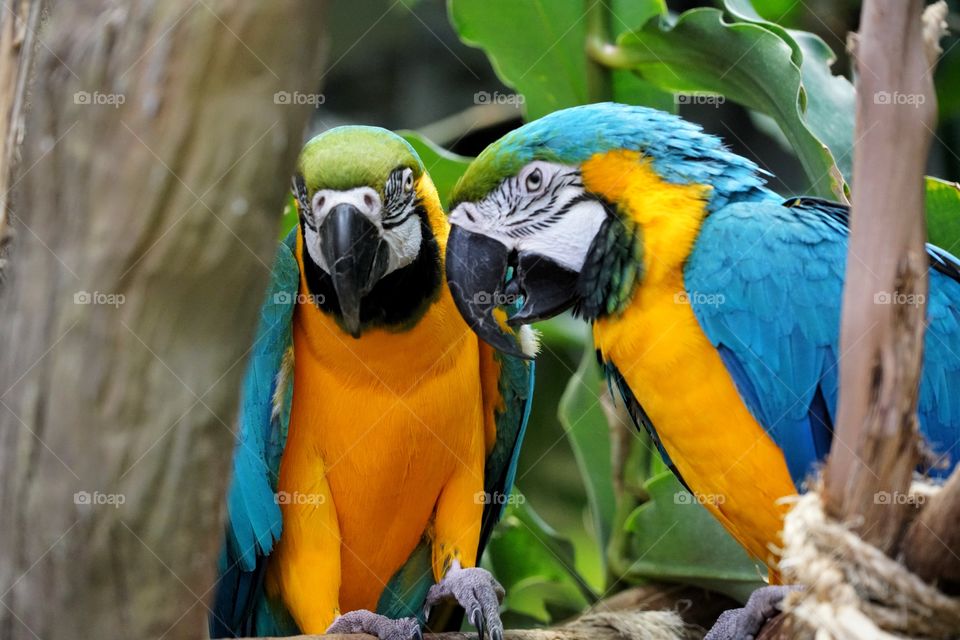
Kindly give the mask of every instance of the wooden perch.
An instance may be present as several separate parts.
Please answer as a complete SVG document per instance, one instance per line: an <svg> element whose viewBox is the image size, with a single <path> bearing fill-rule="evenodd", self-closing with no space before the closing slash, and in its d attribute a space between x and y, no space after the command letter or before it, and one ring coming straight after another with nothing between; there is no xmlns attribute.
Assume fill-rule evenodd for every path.
<svg viewBox="0 0 960 640"><path fill-rule="evenodd" d="M558 629L529 629L525 630L506 630L504 634L504 640L588 640L588 636L581 631ZM266 640L378 640L375 636L364 634L332 634L328 635L303 635L284 638L272 638ZM459 632L449 632L436 634L424 634L424 640L477 640L476 632L463 633ZM589 640L624 640L623 636L617 632L611 630L607 633L599 632L595 635L589 636Z"/></svg>
<svg viewBox="0 0 960 640"><path fill-rule="evenodd" d="M905 565L917 575L928 582L939 583L944 591L955 594L960 592L960 501L960 466L954 471L941 491L931 499L907 531L903 543L903 560Z"/></svg>
<svg viewBox="0 0 960 640"><path fill-rule="evenodd" d="M826 510L832 517L852 523L866 541L892 554L898 547L904 524L914 507L906 501L879 501L881 493L907 496L919 456L916 407L922 357L928 262L925 251L924 196L924 169L936 116L936 102L926 54L922 20L923 0L867 0L863 6L856 56L858 72L852 211L842 315L839 403L834 441L824 472Z"/></svg>
<svg viewBox="0 0 960 640"><path fill-rule="evenodd" d="M504 640L630 640L629 636L626 637L621 633L613 629L594 629L589 633L576 629L550 628L542 629L506 630L504 634ZM305 635L282 639L276 638L270 640L378 640L375 636L363 634L333 634L329 635ZM424 634L424 640L477 640L476 632L463 633L459 632L449 632L436 634Z"/></svg>
<svg viewBox="0 0 960 640"><path fill-rule="evenodd" d="M957 577L960 564L956 523L960 517L960 474L956 474L918 518L918 501L910 499L913 476L921 455L917 406L922 357L929 262L925 252L924 171L937 113L931 73L942 30L945 7L941 2L924 12L922 0L865 0L858 37L851 39L858 69L852 212L842 313L839 403L833 444L823 473L822 504L827 517L842 522L866 543L858 556L840 553L823 564L830 575L804 578L807 595L787 605L794 615L780 615L762 629L760 639L799 637L797 625L818 627L828 621L837 627L869 634L872 618L864 618L862 598L873 607L890 606L889 626L908 615L907 608L881 595L890 584L918 584L912 592L944 606L942 595L917 580L907 570L930 582ZM951 623L932 614L927 600L911 602L920 622ZM842 582L846 576L876 576L880 565L886 571L876 584ZM866 549L879 550L894 558L903 557L905 568L882 556L869 556ZM854 566L867 572L845 571L843 563ZM841 603L830 596L843 595Z"/></svg>
<svg viewBox="0 0 960 640"><path fill-rule="evenodd" d="M721 612L738 604L726 596L692 586L660 583L651 583L620 592L599 602L583 615L570 622L550 628L540 629L506 630L504 640L632 640L637 637L646 640L675 640L679 638L701 638L704 628L710 627ZM371 635L339 635L297 636L291 640L374 640ZM451 633L424 634L425 640L477 640L477 632Z"/></svg>

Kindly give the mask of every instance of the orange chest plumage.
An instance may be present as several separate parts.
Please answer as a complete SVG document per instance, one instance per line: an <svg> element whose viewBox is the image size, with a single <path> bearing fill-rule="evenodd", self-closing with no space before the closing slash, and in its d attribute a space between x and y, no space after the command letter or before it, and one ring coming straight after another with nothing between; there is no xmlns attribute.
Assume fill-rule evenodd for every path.
<svg viewBox="0 0 960 640"><path fill-rule="evenodd" d="M666 451L686 483L739 542L756 557L768 562L772 559L771 545L778 545L784 508L777 499L796 493L782 452L749 412L721 358L700 327L687 298L682 269L692 249L705 213L707 187L667 183L634 152L617 151L596 156L582 167L586 188L617 204L620 212L642 228L644 248L643 278L625 309L594 324L594 340L604 357L616 366L651 420Z"/></svg>
<svg viewBox="0 0 960 640"><path fill-rule="evenodd" d="M316 571L340 571L339 607L344 611L365 608L375 610L381 591L430 529L439 495L457 469L466 465L477 469L477 488L482 487L482 468L485 451L485 423L479 343L457 314L445 288L417 324L404 331L369 330L358 340L343 332L331 318L309 304L299 304L294 315L294 385L289 434L280 469L279 491L293 500L327 490L333 503L341 550L337 567L326 566L324 558L317 558ZM302 554L285 552L290 540L330 535L330 521L294 504L283 510L284 532L297 529L299 536L284 536L276 562L283 564L288 557L302 563Z"/></svg>

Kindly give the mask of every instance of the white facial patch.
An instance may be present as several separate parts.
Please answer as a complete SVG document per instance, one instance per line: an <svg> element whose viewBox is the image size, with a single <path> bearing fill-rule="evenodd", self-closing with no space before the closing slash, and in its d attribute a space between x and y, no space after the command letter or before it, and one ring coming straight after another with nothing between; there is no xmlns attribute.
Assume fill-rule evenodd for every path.
<svg viewBox="0 0 960 640"><path fill-rule="evenodd" d="M331 272L320 250L319 231L330 212L339 204L348 204L353 206L372 223L376 226L380 236L389 247L389 261L386 275L413 262L419 254L422 237L422 232L419 217L414 213L415 203L411 202L404 212L392 212L388 220L384 221L384 209L380 196L377 191L369 187L360 187L344 191L326 189L318 190L313 196L311 203L312 212L305 215L305 240L307 251L315 263L327 273Z"/></svg>
<svg viewBox="0 0 960 640"><path fill-rule="evenodd" d="M388 273L407 266L413 262L419 254L422 241L422 230L419 216L411 214L400 225L384 230L383 238L390 248Z"/></svg>
<svg viewBox="0 0 960 640"><path fill-rule="evenodd" d="M578 272L582 269L589 247L608 214L599 200L586 194L578 167L536 161L529 164L515 176L507 179L480 201L460 204L450 213L450 222L470 231L495 239L510 249L535 253L547 257L571 271Z"/></svg>

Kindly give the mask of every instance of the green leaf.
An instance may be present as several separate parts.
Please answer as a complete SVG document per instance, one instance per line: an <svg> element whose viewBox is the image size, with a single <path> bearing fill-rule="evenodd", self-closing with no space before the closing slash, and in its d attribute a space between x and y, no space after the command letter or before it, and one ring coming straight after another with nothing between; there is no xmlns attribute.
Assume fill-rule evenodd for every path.
<svg viewBox="0 0 960 640"><path fill-rule="evenodd" d="M794 0L757 0L757 13L762 14L765 19L778 23L784 23L794 22L805 9L809 11L805 5Z"/></svg>
<svg viewBox="0 0 960 640"><path fill-rule="evenodd" d="M529 617L541 624L549 624L553 621L571 617L589 606L575 586L568 581L558 582L548 578L533 575L514 584L507 592L503 604L509 610Z"/></svg>
<svg viewBox="0 0 960 640"><path fill-rule="evenodd" d="M648 106L672 113L676 113L678 105L673 93L661 89L633 72L622 70L614 70L612 77L612 83L613 101L621 103Z"/></svg>
<svg viewBox="0 0 960 640"><path fill-rule="evenodd" d="M925 205L927 232L929 242L955 255L960 247L960 183L946 181L931 177L926 177L926 188Z"/></svg>
<svg viewBox="0 0 960 640"><path fill-rule="evenodd" d="M505 603L511 610L545 623L552 622L552 612L563 611L570 615L580 611L597 598L575 570L573 545L563 538L538 516L522 494L515 491L505 516L491 537L486 557L494 574L506 590L508 597Z"/></svg>
<svg viewBox="0 0 960 640"><path fill-rule="evenodd" d="M635 509L626 522L626 528L633 533L632 543L634 560L627 573L628 579L658 579L692 584L724 593L744 601L753 590L763 585L762 577L767 573L762 563L753 561L712 515L687 492L670 471L653 476L644 486L652 499Z"/></svg>
<svg viewBox="0 0 960 640"><path fill-rule="evenodd" d="M812 192L839 200L845 197L843 179L830 148L818 138L808 120L804 77L800 67L802 60L795 57L801 46L792 40L788 42L766 25L743 22L726 23L720 10L709 9L693 9L682 14L673 27L654 20L635 31L622 34L617 41L618 49L605 58L607 63L636 71L661 88L679 92L707 92L721 94L745 106L773 117L785 134L812 183ZM812 51L814 46L810 41L805 41Z"/></svg>
<svg viewBox="0 0 960 640"><path fill-rule="evenodd" d="M584 51L585 34L584 5L583 0L554 0L548 3L543 0L449 0L449 14L454 26L465 43L485 50L498 77L525 96L525 111L528 119L535 119L556 110L589 102L587 84L587 63Z"/></svg>
<svg viewBox="0 0 960 640"><path fill-rule="evenodd" d="M452 23L465 43L485 50L499 78L524 96L526 118L532 120L561 109L591 102L588 75L592 64L587 58L585 45L588 33L588 8L593 3L577 0L449 0L449 13ZM609 97L617 101L674 110L672 95L626 72L612 71ZM613 33L618 33L666 12L664 0L615 0L610 7L596 7L609 13L605 17Z"/></svg>
<svg viewBox="0 0 960 640"><path fill-rule="evenodd" d="M558 417L566 433L586 488L595 533L606 573L605 553L616 511L616 499L613 486L613 474L608 423L600 401L604 383L596 358L593 346L589 345L584 350L578 369L570 379L558 407Z"/></svg>
<svg viewBox="0 0 960 640"><path fill-rule="evenodd" d="M943 44L945 51L937 65L935 76L939 114L939 121L944 122L960 114L960 47L952 46L948 42Z"/></svg>
<svg viewBox="0 0 960 640"><path fill-rule="evenodd" d="M801 69L802 76L801 103L806 103L805 119L811 132L830 149L845 180L849 183L852 177L853 141L855 106L855 91L853 85L843 75L833 75L831 68L836 60L835 52L818 36L808 32L786 29L775 23L767 21L757 13L750 0L724 0L724 5L731 14L742 20L760 25L774 33L792 47L792 62Z"/></svg>
<svg viewBox="0 0 960 640"><path fill-rule="evenodd" d="M284 240L292 228L296 226L298 222L298 214L294 197L292 193L288 191L287 199L284 206L280 230L280 241Z"/></svg>
<svg viewBox="0 0 960 640"><path fill-rule="evenodd" d="M592 344L592 340L589 334L588 327L582 320L575 318L569 313L564 313L548 320L542 321L535 324L535 328L540 334L541 342L546 344L551 350L566 349L576 349L575 353L579 354L588 344Z"/></svg>
<svg viewBox="0 0 960 640"><path fill-rule="evenodd" d="M667 8L665 0L613 0L609 4L611 9L610 22L613 33L619 34L644 24L653 18L667 14ZM587 0L588 4L592 0Z"/></svg>
<svg viewBox="0 0 960 640"><path fill-rule="evenodd" d="M468 166L472 158L462 156L449 152L413 131L399 131L398 134L414 147L436 187L442 204L445 210L448 204L451 191Z"/></svg>
<svg viewBox="0 0 960 640"><path fill-rule="evenodd" d="M661 89L631 71L613 70L612 77L612 99L616 102L647 106L674 113L677 111L677 104L673 93ZM612 0L609 17L610 27L612 34L618 35L659 16L666 15L667 9L664 0Z"/></svg>

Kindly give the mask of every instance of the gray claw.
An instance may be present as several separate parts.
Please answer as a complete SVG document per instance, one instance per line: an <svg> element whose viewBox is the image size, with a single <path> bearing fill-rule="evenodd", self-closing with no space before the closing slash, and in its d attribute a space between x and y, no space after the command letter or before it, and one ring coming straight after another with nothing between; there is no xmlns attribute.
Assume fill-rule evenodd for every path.
<svg viewBox="0 0 960 640"><path fill-rule="evenodd" d="M801 587L787 585L763 587L754 591L743 608L728 610L722 613L703 640L753 640L767 621L776 616L780 611L780 603L787 594Z"/></svg>
<svg viewBox="0 0 960 640"><path fill-rule="evenodd" d="M477 629L479 639L483 639L485 631L489 632L491 640L502 640L503 626L499 613L499 605L504 596L504 590L488 571L480 568L462 569L455 565L447 573L441 582L431 587L427 597L427 608L441 601L454 600L466 611L473 626Z"/></svg>
<svg viewBox="0 0 960 640"><path fill-rule="evenodd" d="M355 610L338 617L326 631L325 634L354 634L363 633L376 636L380 640L423 640L419 622L414 618L393 619L365 610Z"/></svg>
<svg viewBox="0 0 960 640"><path fill-rule="evenodd" d="M471 622L477 630L478 635L478 639L481 640L484 638L484 622L482 614L479 607L473 611L471 615Z"/></svg>

